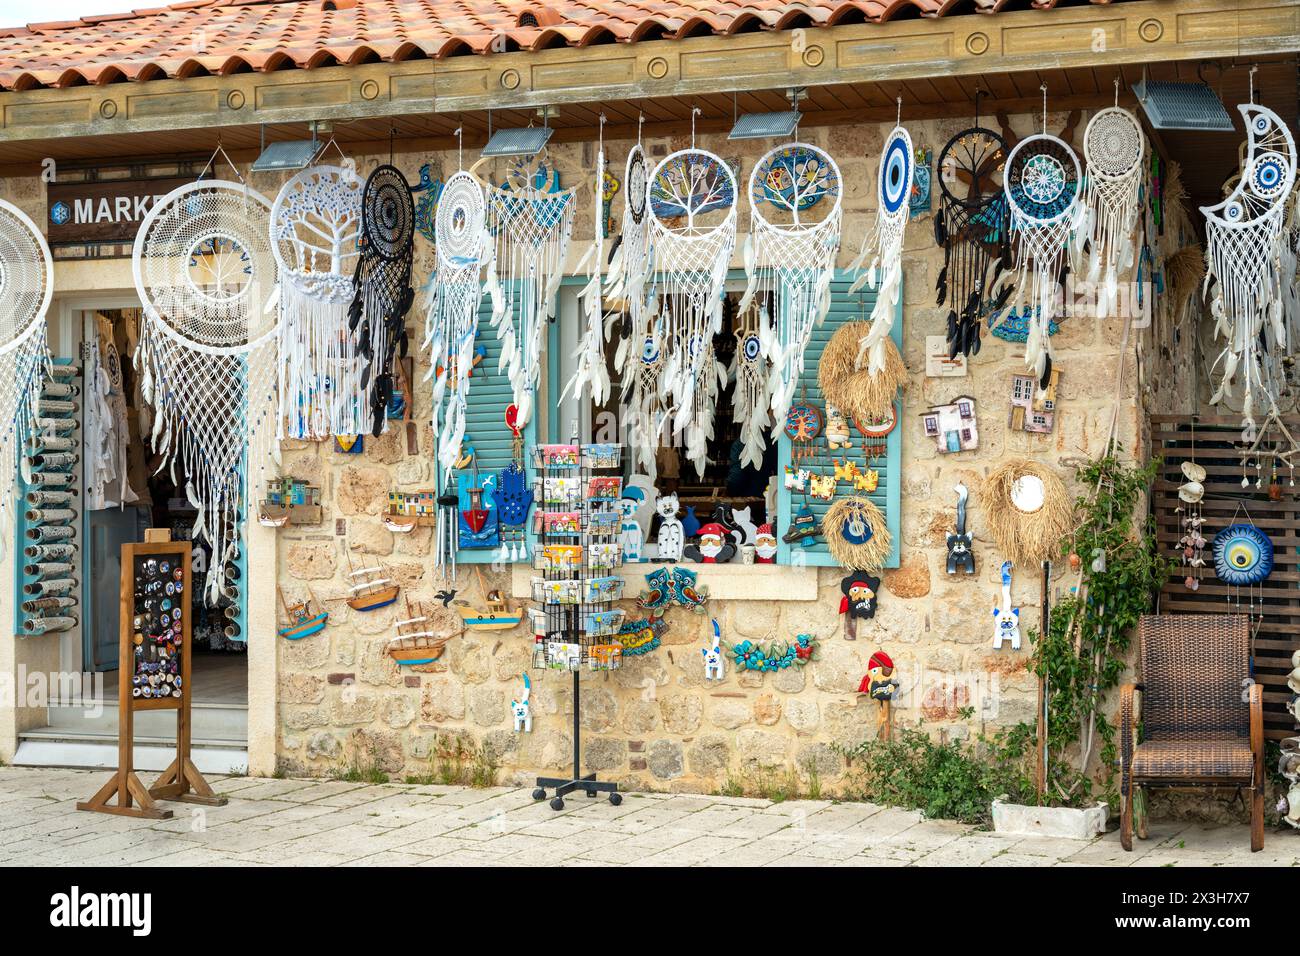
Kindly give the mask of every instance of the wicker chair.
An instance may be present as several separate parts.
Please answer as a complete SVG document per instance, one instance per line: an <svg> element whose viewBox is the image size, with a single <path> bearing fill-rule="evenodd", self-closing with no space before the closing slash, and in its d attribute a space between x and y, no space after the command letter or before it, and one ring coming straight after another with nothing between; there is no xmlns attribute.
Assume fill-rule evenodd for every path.
<svg viewBox="0 0 1300 956"><path fill-rule="evenodd" d="M1251 851L1263 848L1264 760L1262 686L1243 682L1249 675L1250 634L1246 616L1215 614L1145 615L1139 622L1143 684L1124 686L1121 693L1120 731L1121 769L1121 842L1124 850L1132 850L1135 792L1149 787L1231 787L1251 790ZM1146 838L1145 813L1140 811L1137 829L1140 838ZM1136 739L1140 720L1144 740ZM1243 687L1249 687L1248 702L1243 697Z"/></svg>

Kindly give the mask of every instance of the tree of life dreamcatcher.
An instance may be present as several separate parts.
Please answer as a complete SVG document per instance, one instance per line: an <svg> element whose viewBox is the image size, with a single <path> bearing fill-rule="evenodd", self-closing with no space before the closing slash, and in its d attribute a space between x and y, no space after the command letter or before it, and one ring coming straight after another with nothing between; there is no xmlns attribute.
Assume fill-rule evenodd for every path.
<svg viewBox="0 0 1300 956"><path fill-rule="evenodd" d="M16 207L0 199L0 558L5 554L12 517L13 487L23 445L37 424L37 405L49 360L47 345L47 313L53 294L52 257L46 241L33 221Z"/></svg>
<svg viewBox="0 0 1300 956"><path fill-rule="evenodd" d="M936 283L937 305L948 304L947 333L950 357L979 354L981 324L990 312L1000 310L1012 292L1009 288L993 299L994 269L1008 263L1008 207L1001 187L1007 152L1006 143L998 133L978 125L978 116L974 126L958 133L944 146L939 159L941 207L934 223L936 241L945 251L944 263Z"/></svg>
<svg viewBox="0 0 1300 956"><path fill-rule="evenodd" d="M362 182L351 167L325 165L309 167L285 182L271 210L272 245L279 271L281 320L280 365L281 424L289 438L319 440L335 435L354 436L367 430L370 423L355 342L348 329L348 312L355 293L354 285L362 210Z"/></svg>
<svg viewBox="0 0 1300 956"><path fill-rule="evenodd" d="M169 468L178 487L177 460L184 467L186 496L198 512L192 536L210 542L217 567L231 560L237 550L249 467L262 467L275 435L278 322L262 308L276 282L276 262L271 247L270 202L242 183L204 180L180 187L156 202L140 226L133 252L133 278L145 310L135 359L142 395L155 411L150 443L160 456L159 472ZM217 599L221 575L210 575L209 601Z"/></svg>
<svg viewBox="0 0 1300 956"><path fill-rule="evenodd" d="M804 352L814 327L824 317L830 306L830 285L841 238L842 196L840 170L829 154L815 146L797 142L776 147L761 158L751 173L748 196L751 212L751 232L743 251L750 284L739 306L742 315L757 295L761 310L760 333L764 357L772 363L772 380L768 388L770 409L778 422L788 412L804 365Z"/></svg>
<svg viewBox="0 0 1300 956"><path fill-rule="evenodd" d="M657 298L665 360L663 383L664 403L671 415L673 436L685 435L686 456L702 475L706 462L707 439L711 437L715 403L725 381L726 370L715 358L712 339L721 330L724 284L736 236L736 180L732 170L719 156L693 147L670 154L657 165L649 181L650 241L655 263L653 295Z"/></svg>

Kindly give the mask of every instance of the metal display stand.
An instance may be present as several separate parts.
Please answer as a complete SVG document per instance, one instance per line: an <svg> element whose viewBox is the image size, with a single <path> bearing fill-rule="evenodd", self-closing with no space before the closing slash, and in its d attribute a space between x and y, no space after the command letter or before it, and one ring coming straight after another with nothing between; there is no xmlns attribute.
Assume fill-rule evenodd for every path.
<svg viewBox="0 0 1300 956"><path fill-rule="evenodd" d="M621 480L620 446L612 445L581 445L574 443L566 446L546 445L533 449L536 469L537 535L534 557L533 599L539 604L530 610L535 633L534 669L572 671L573 693L573 768L571 777L538 777L532 798L541 801L552 791L551 808L563 810L565 795L581 790L590 798L604 792L613 806L623 802L616 783L596 780L596 774L581 772L581 670L606 671L620 667L622 646L615 640L625 612L612 607L622 596L623 583L617 572L622 560L619 541ZM572 449L572 461L565 452L556 449Z"/></svg>

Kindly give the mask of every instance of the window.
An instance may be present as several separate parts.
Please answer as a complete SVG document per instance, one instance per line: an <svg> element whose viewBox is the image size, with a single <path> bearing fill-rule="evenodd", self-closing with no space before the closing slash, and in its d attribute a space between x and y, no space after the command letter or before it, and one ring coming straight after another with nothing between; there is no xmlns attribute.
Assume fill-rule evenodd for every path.
<svg viewBox="0 0 1300 956"><path fill-rule="evenodd" d="M932 437L938 435L939 430L938 421L938 417L934 415L928 415L924 417L924 429L926 434Z"/></svg>

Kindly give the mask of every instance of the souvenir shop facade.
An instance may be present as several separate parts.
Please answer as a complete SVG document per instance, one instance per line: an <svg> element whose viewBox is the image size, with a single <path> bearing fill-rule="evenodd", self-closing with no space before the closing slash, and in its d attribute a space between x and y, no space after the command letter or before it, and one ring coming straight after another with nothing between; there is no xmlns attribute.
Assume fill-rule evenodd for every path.
<svg viewBox="0 0 1300 956"><path fill-rule="evenodd" d="M354 50L237 55L210 47L181 65L100 62L93 37L110 32L203 29L205 16L264 33L284 7L338 25L333 3L226 3L73 28L88 37L86 63L22 69L23 50L43 49L37 36L4 37L0 196L38 224L54 251L48 333L79 457L67 470L81 510L61 554L23 553L46 539L24 503L0 569L3 670L19 674L111 673L117 668L116 547L153 526L192 538L207 579L179 604L195 618L195 749L201 769L322 774L376 766L395 778L477 758L498 765L502 782L573 760L575 684L536 644L591 474L562 472L567 443L624 445L614 470L620 561L592 605L592 634L611 625L616 662L583 643L579 721L583 769L638 788L716 790L731 780L789 769L833 789L846 764L838 752L880 732L867 683L887 661L898 683L891 719L962 734L1034 720L1028 642L995 639L999 608L1036 621L1042 586L1037 563L1006 573L983 487L1008 464L1030 459L1075 492L1075 466L1115 445L1142 458L1151 418L1200 411L1195 324L1151 281L1151 270L1195 239L1198 204L1210 204L1237 166L1238 104L1254 99L1295 123L1300 19L1295 5L1129 1L1048 9L939 8L926 19L844 12L826 25L804 12L571 25L559 10L509 10L509 22L421 53L359 43ZM952 200L1001 193L1002 172L1016 145L1038 133L1083 156L1085 129L1116 104L1139 118L1146 148L1139 173L1132 256L1118 256L1109 306L1079 309L1040 324L1028 308L989 321L999 256L1018 252L961 218L988 212ZM293 280L294 244L254 251L215 228L201 247L199 229L156 230L157 243L187 243L189 277L151 274L150 247L132 265L141 225L195 215L164 198L202 177L227 205L211 214L250 216L266 226L328 177L254 168L277 142L341 173L332 196L382 219L382 193L369 213L365 189L411 187L408 245L360 267L351 247L331 273L346 295ZM54 764L113 764L103 753L116 680L56 691L55 700L9 699L0 707L0 760ZM172 286L234 291L260 307L244 314L237 375L206 349L179 360L151 316L180 308ZM1145 80L1205 81L1236 121L1236 134L1152 129L1132 88ZM223 512L200 459L233 452L194 421L236 422L248 492ZM311 383L276 367L296 347L304 365L334 371L365 400L321 415ZM271 334L289 313L308 323L347 322L361 300L360 332L369 348ZM553 129L543 153L481 156L495 133ZM1149 200L1171 163L1181 164L1185 223ZM774 124L794 105L802 116L768 138L730 138L744 113ZM39 634L25 623L43 596L75 623ZM635 309L627 286L662 291L662 310ZM179 383L198 398L168 407L157 382ZM797 316L825 313L807 332L801 364L788 344L801 336ZM480 198L439 219L469 178ZM639 221L626 210L637 184L652 181ZM893 150L911 188L894 196ZM671 172L707 178L675 194ZM218 396L200 387L208 378L240 384ZM559 461L559 477L586 483L533 483ZM366 226L332 212L337 235ZM777 428L762 407L782 390ZM219 309L194 321L216 327L231 316ZM40 489L20 468L16 496ZM952 535L969 534L970 571ZM880 323L858 366L857 342ZM988 293L979 310L964 309L973 291Z"/></svg>

